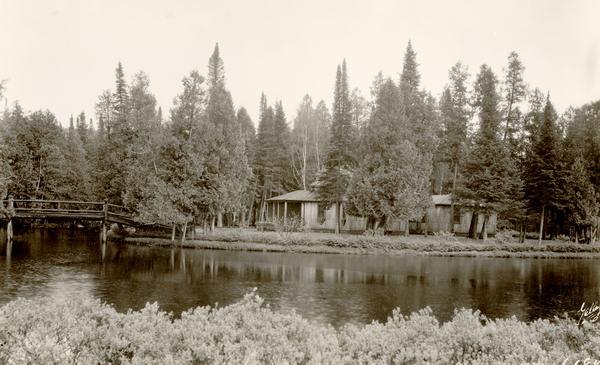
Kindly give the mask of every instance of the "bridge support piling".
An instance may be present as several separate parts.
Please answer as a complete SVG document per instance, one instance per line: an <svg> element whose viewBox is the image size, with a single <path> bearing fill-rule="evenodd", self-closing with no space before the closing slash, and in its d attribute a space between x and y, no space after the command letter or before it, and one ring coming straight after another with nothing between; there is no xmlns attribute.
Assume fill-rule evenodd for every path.
<svg viewBox="0 0 600 365"><path fill-rule="evenodd" d="M14 214L14 199L12 195L11 194L8 198L8 205L7 207L10 217L7 224L6 228L6 232L7 244L8 244L12 243L13 235L13 228L12 217Z"/></svg>
<svg viewBox="0 0 600 365"><path fill-rule="evenodd" d="M103 213L104 215L102 223L102 242L104 245L107 241L107 234L108 214L108 204L107 200L104 200L103 205Z"/></svg>

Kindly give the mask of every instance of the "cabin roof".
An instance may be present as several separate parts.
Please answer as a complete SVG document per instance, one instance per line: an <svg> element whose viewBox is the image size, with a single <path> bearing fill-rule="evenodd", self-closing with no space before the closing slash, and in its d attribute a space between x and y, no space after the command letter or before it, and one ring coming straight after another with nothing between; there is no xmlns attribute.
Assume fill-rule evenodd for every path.
<svg viewBox="0 0 600 365"><path fill-rule="evenodd" d="M452 201L452 199L451 194L446 194L444 195L432 195L433 204L437 206L438 205L451 205Z"/></svg>
<svg viewBox="0 0 600 365"><path fill-rule="evenodd" d="M313 192L306 190L297 190L285 194L267 199L267 201L286 201L307 202L319 202L320 200L315 192Z"/></svg>

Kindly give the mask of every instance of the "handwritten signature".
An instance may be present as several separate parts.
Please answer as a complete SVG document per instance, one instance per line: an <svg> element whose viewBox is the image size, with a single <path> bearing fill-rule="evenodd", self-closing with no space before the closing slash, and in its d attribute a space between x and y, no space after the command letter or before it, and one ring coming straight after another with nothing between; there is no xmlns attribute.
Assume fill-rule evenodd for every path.
<svg viewBox="0 0 600 365"><path fill-rule="evenodd" d="M584 301L579 311L580 315L579 324L580 324L585 320L591 323L594 323L600 320L600 306L595 302L591 303L588 307Z"/></svg>
<svg viewBox="0 0 600 365"><path fill-rule="evenodd" d="M562 362L562 365L570 365L571 363L574 365L600 365L600 361L595 359L587 358L583 360L578 360L569 362L569 360L571 359L567 358Z"/></svg>

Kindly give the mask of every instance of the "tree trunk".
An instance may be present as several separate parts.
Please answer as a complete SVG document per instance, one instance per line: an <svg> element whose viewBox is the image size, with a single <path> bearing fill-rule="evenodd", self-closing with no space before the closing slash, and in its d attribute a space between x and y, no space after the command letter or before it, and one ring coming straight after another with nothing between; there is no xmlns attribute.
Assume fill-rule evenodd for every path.
<svg viewBox="0 0 600 365"><path fill-rule="evenodd" d="M479 214L477 211L473 211L472 214L468 237L474 239L478 238L477 237L477 232L478 218Z"/></svg>
<svg viewBox="0 0 600 365"><path fill-rule="evenodd" d="M211 216L211 222L210 229L211 233L214 232L215 224L215 220L216 220L215 216Z"/></svg>
<svg viewBox="0 0 600 365"><path fill-rule="evenodd" d="M340 234L340 205L341 205L339 201L336 202L335 217L335 234Z"/></svg>
<svg viewBox="0 0 600 365"><path fill-rule="evenodd" d="M458 169L458 165L455 161L454 168L454 172L452 184L451 201L451 206L450 227L450 232L453 233L455 232L454 225L454 214L455 206L454 202L455 198L455 192L456 184Z"/></svg>
<svg viewBox="0 0 600 365"><path fill-rule="evenodd" d="M373 225L373 229L374 233L379 227L380 223L380 218L378 218L374 220Z"/></svg>
<svg viewBox="0 0 600 365"><path fill-rule="evenodd" d="M177 226L173 225L171 237L171 240L172 242L175 241L176 227Z"/></svg>
<svg viewBox="0 0 600 365"><path fill-rule="evenodd" d="M183 226L182 229L182 234L180 243L182 246L185 241L187 232L187 230L188 222L186 221Z"/></svg>
<svg viewBox="0 0 600 365"><path fill-rule="evenodd" d="M404 234L406 237L410 236L410 223L409 219L406 219L405 230Z"/></svg>
<svg viewBox="0 0 600 365"><path fill-rule="evenodd" d="M480 235L480 239L483 239L484 242L487 241L488 236L487 233L487 228L488 216L486 213L484 216L484 220L482 226L481 234Z"/></svg>
<svg viewBox="0 0 600 365"><path fill-rule="evenodd" d="M223 226L223 214L222 212L218 212L217 215L217 226L218 228L222 228Z"/></svg>
<svg viewBox="0 0 600 365"><path fill-rule="evenodd" d="M577 244L579 243L578 234L578 228L576 225L575 230L575 243Z"/></svg>
<svg viewBox="0 0 600 365"><path fill-rule="evenodd" d="M543 239L544 227L545 206L546 205L543 205L542 208L540 223L540 227L539 238L538 243L541 244Z"/></svg>
<svg viewBox="0 0 600 365"><path fill-rule="evenodd" d="M526 219L527 218L523 217L522 216L521 221L519 236L519 243L524 243L525 237Z"/></svg>

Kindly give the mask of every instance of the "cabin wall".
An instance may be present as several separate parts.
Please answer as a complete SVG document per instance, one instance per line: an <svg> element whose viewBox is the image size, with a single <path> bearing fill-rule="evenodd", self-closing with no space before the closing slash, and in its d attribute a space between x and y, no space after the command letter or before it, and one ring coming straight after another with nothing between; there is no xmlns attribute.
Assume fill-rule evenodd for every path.
<svg viewBox="0 0 600 365"><path fill-rule="evenodd" d="M427 228L427 233L446 232L450 232L451 219L453 219L451 207L446 205L440 205L431 207L426 210L426 223L411 221L409 229L411 233L424 233L424 228ZM316 230L324 230L331 231L335 230L335 206L333 205L324 211L325 220L320 224L318 220L319 206L318 202L302 202L301 215L303 219L305 227ZM350 232L360 232L366 230L367 222L366 218L348 215L342 221L341 231ZM457 235L468 235L472 213L472 211L462 210L460 217L460 223L454 224L454 230ZM401 233L405 232L406 220L394 219L389 219L385 224L385 228L386 232ZM490 215L487 228L488 234L495 235L497 222L497 215L494 213ZM480 212L478 223L477 231L480 232L483 224L484 215ZM280 211L280 215L283 216L283 203L281 203ZM290 215L290 203L288 203L288 218ZM344 218L342 205L342 218ZM270 211L274 208L270 206Z"/></svg>
<svg viewBox="0 0 600 365"><path fill-rule="evenodd" d="M456 234L461 235L468 235L472 217L473 213L472 211L468 211L464 210L466 211L461 212L461 216L460 223L454 224L454 230ZM487 233L491 235L496 235L497 213L492 213L489 217L487 228ZM484 213L479 213L478 219L477 232L481 232L482 227L484 219Z"/></svg>
<svg viewBox="0 0 600 365"><path fill-rule="evenodd" d="M318 216L318 202L302 202L303 217L304 225L310 228L315 227L319 224L317 222Z"/></svg>
<svg viewBox="0 0 600 365"><path fill-rule="evenodd" d="M426 211L426 216L427 230L430 232L451 232L451 227L450 223L452 218L452 212L450 206L440 205L439 205L428 208Z"/></svg>

